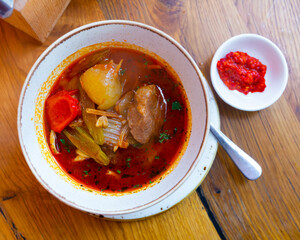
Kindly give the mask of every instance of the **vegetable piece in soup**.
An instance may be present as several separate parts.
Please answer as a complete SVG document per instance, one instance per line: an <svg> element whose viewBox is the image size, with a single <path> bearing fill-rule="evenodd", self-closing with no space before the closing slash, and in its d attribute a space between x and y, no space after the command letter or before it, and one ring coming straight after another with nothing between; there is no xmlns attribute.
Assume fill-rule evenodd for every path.
<svg viewBox="0 0 300 240"><path fill-rule="evenodd" d="M120 97L122 90L121 85L119 79L119 71L122 63L122 59L118 65L111 61L106 64L97 64L86 71L82 74L80 79L81 85L91 100L96 104L97 104L99 109L105 110L110 108L114 106Z"/></svg>
<svg viewBox="0 0 300 240"><path fill-rule="evenodd" d="M57 79L45 104L45 126L50 148L58 164L64 169L67 174L80 184L93 189L106 192L121 192L132 191L152 183L161 177L172 165L183 149L184 143L188 140L189 106L183 87L176 75L172 73L168 65L143 52L129 48L111 47L101 50L97 50L79 58L70 64ZM59 104L50 104L59 96L67 100L56 100ZM58 116L56 113L62 113L63 120L57 120Z"/></svg>

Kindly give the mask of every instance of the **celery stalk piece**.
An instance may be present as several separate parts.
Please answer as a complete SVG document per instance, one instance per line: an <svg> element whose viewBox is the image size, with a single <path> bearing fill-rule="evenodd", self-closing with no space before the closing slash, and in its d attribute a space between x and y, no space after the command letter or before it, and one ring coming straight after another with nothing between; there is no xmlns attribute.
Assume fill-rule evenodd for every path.
<svg viewBox="0 0 300 240"><path fill-rule="evenodd" d="M90 54L83 58L75 65L67 75L70 79L71 78L79 73L81 73L85 71L89 68L99 63L100 63L106 59L110 53L110 49L105 49L103 50L98 52L94 54Z"/></svg>
<svg viewBox="0 0 300 240"><path fill-rule="evenodd" d="M100 164L104 165L108 165L110 161L106 154L102 151L100 147L84 129L80 127L76 127L75 130L68 130L64 129L63 132L66 137L70 140L72 144L85 154L92 158L97 162Z"/></svg>
<svg viewBox="0 0 300 240"><path fill-rule="evenodd" d="M96 115L86 113L86 109L89 108L95 109L95 104L89 98L85 92L82 88L80 84L79 87L80 95L79 99L82 110L82 114L83 120L87 127L90 133L94 140L97 144L101 145L104 143L104 139L103 130L101 127L96 127L97 118Z"/></svg>

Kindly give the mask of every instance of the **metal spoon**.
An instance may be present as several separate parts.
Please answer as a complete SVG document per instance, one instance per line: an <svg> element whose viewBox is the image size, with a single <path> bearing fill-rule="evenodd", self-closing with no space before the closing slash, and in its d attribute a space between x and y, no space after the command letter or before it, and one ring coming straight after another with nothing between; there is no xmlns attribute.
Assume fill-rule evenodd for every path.
<svg viewBox="0 0 300 240"><path fill-rule="evenodd" d="M213 124L210 124L210 130L223 148L231 158L235 164L243 174L244 176L250 180L255 180L259 178L261 176L262 170L259 164L252 158L242 150L236 145L227 137L219 130L214 127Z"/></svg>

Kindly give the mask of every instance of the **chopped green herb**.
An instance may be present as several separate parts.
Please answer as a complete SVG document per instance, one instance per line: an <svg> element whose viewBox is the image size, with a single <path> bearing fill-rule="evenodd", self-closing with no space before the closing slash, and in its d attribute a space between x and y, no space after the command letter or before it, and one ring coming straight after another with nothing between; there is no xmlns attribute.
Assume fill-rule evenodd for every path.
<svg viewBox="0 0 300 240"><path fill-rule="evenodd" d="M127 158L126 160L126 164L129 169L130 167L130 163L129 163L131 160L131 158Z"/></svg>
<svg viewBox="0 0 300 240"><path fill-rule="evenodd" d="M70 150L68 145L64 139L60 139L60 141L64 146L68 153L70 153Z"/></svg>
<svg viewBox="0 0 300 240"><path fill-rule="evenodd" d="M83 171L85 175L88 175L89 172L86 170Z"/></svg>
<svg viewBox="0 0 300 240"><path fill-rule="evenodd" d="M164 132L165 133L160 133L159 140L160 143L163 143L166 139L166 141L170 139L171 139L171 137L168 133Z"/></svg>
<svg viewBox="0 0 300 240"><path fill-rule="evenodd" d="M143 185L138 184L136 185L134 185L133 188L136 188L141 186Z"/></svg>
<svg viewBox="0 0 300 240"><path fill-rule="evenodd" d="M136 92L140 87L138 85L135 89Z"/></svg>
<svg viewBox="0 0 300 240"><path fill-rule="evenodd" d="M163 122L166 122L166 119L164 119Z"/></svg>
<svg viewBox="0 0 300 240"><path fill-rule="evenodd" d="M167 101L168 103L170 100L170 98L168 98Z"/></svg>
<svg viewBox="0 0 300 240"><path fill-rule="evenodd" d="M121 76L123 76L126 71L126 69L120 69L119 73L120 73Z"/></svg>
<svg viewBox="0 0 300 240"><path fill-rule="evenodd" d="M145 75L145 78L149 78L149 75Z"/></svg>
<svg viewBox="0 0 300 240"><path fill-rule="evenodd" d="M116 171L118 172L116 173L121 174L121 171L119 170Z"/></svg>
<svg viewBox="0 0 300 240"><path fill-rule="evenodd" d="M150 184L153 182L150 180L149 183Z"/></svg>
<svg viewBox="0 0 300 240"><path fill-rule="evenodd" d="M134 143L132 146L136 148L138 148L142 147L142 144L140 143Z"/></svg>
<svg viewBox="0 0 300 240"><path fill-rule="evenodd" d="M99 183L99 181L95 181L95 184L98 185Z"/></svg>
<svg viewBox="0 0 300 240"><path fill-rule="evenodd" d="M147 65L148 65L148 61L145 61L144 64Z"/></svg>
<svg viewBox="0 0 300 240"><path fill-rule="evenodd" d="M175 101L172 103L172 110L181 110L182 108L181 104L179 102Z"/></svg>
<svg viewBox="0 0 300 240"><path fill-rule="evenodd" d="M177 130L177 128L174 128L173 133L176 134Z"/></svg>
<svg viewBox="0 0 300 240"><path fill-rule="evenodd" d="M159 156L155 156L155 159L159 159L160 157Z"/></svg>

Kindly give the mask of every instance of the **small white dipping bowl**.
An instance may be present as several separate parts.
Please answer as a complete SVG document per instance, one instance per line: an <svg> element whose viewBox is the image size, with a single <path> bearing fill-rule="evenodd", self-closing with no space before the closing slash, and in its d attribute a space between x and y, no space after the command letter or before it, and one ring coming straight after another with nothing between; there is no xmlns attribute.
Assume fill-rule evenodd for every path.
<svg viewBox="0 0 300 240"><path fill-rule="evenodd" d="M218 95L228 104L238 109L246 111L257 111L268 107L278 100L282 94L287 84L288 78L288 67L284 56L278 47L271 41L261 36L254 34L242 34L231 38L222 44L216 52L211 63L211 80L214 88ZM230 90L223 82L220 78L217 68L217 63L220 59L225 57L228 53L236 51L245 52L252 57L256 58L263 64L267 66L266 75L265 74L266 87L264 91L262 92L249 93L246 95L236 90Z"/></svg>
<svg viewBox="0 0 300 240"><path fill-rule="evenodd" d="M66 204L89 213L110 216L135 212L149 207L168 197L184 183L198 165L211 166L213 159L206 159L199 161L209 132L209 118L208 95L203 83L205 79L191 57L182 46L166 34L154 28L140 23L127 21L116 20L92 23L78 28L66 34L49 46L36 62L30 71L24 84L20 99L18 113L18 130L21 147L28 165L39 182L51 193ZM151 186L144 187L139 191L131 193L104 193L84 187L70 177L59 167L48 146L45 135L44 122L44 103L55 81L55 76L59 75L66 66L61 66L61 62L65 62L65 58L73 60L81 56L78 50L92 45L107 42L120 42L133 44L156 54L166 61L175 71L181 80L186 92L189 101L191 113L191 134L185 151L175 162L176 164L167 171L159 182L155 181ZM200 178L201 182L207 174L203 174Z"/></svg>

